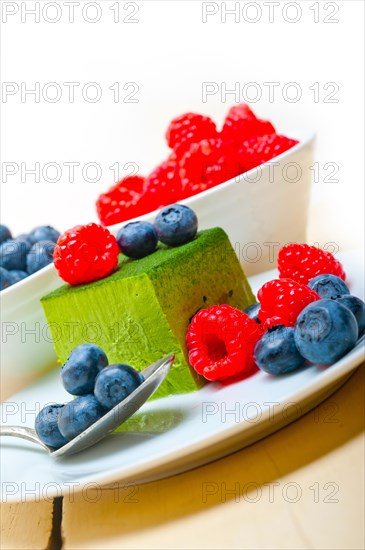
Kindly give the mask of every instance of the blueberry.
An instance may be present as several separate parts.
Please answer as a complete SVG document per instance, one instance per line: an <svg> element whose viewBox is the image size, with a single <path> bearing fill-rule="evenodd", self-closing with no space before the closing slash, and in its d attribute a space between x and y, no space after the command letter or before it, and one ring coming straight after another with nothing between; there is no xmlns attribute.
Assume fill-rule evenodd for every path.
<svg viewBox="0 0 365 550"><path fill-rule="evenodd" d="M129 257L136 259L144 257L152 253L156 250L157 242L157 235L154 227L151 223L144 221L138 221L129 223L120 229L117 235L117 240L122 253Z"/></svg>
<svg viewBox="0 0 365 550"><path fill-rule="evenodd" d="M50 226L39 226L32 230L27 237L31 244L34 244L41 241L50 241L56 243L60 234L57 230Z"/></svg>
<svg viewBox="0 0 365 550"><path fill-rule="evenodd" d="M59 415L65 405L54 404L52 405L48 405L41 410L37 416L35 422L35 429L40 440L48 446L58 448L66 444L68 441L61 433L58 427L58 421Z"/></svg>
<svg viewBox="0 0 365 550"><path fill-rule="evenodd" d="M12 285L10 273L9 271L2 267L0 267L0 290L3 290L11 286Z"/></svg>
<svg viewBox="0 0 365 550"><path fill-rule="evenodd" d="M365 330L365 304L360 298L353 296L349 295L345 295L337 299L338 302L350 309L354 315L358 324L359 335L360 337Z"/></svg>
<svg viewBox="0 0 365 550"><path fill-rule="evenodd" d="M70 441L97 421L107 412L96 399L93 394L79 396L64 406L61 411L58 418L58 426L62 435Z"/></svg>
<svg viewBox="0 0 365 550"><path fill-rule="evenodd" d="M305 360L298 350L294 338L294 329L283 325L278 325L268 330L256 344L254 352L255 360L260 369L268 373L276 375L288 373L297 369L304 365Z"/></svg>
<svg viewBox="0 0 365 550"><path fill-rule="evenodd" d="M26 257L26 269L29 274L32 274L36 272L53 262L53 252L55 247L55 243L48 241L41 241L34 244L31 248Z"/></svg>
<svg viewBox="0 0 365 550"><path fill-rule="evenodd" d="M83 344L74 348L61 370L61 379L66 390L73 395L82 395L92 393L94 388L95 380L100 371L109 363L106 355L102 349L93 344Z"/></svg>
<svg viewBox="0 0 365 550"><path fill-rule="evenodd" d="M107 367L100 372L96 379L94 391L96 399L106 408L111 409L131 394L143 381L143 377L134 369L128 365L124 364L115 364Z"/></svg>
<svg viewBox="0 0 365 550"><path fill-rule="evenodd" d="M24 271L18 270L11 270L10 272L9 270L9 274L11 282L12 285L24 279L24 278L28 277L28 273Z"/></svg>
<svg viewBox="0 0 365 550"><path fill-rule="evenodd" d="M21 235L14 239L15 242L20 244L21 247L25 252L26 255L31 249L32 245L28 239L25 236Z"/></svg>
<svg viewBox="0 0 365 550"><path fill-rule="evenodd" d="M0 224L0 244L10 239L12 239L12 236L10 230L4 225Z"/></svg>
<svg viewBox="0 0 365 550"><path fill-rule="evenodd" d="M197 232L198 224L197 216L193 210L186 206L178 204L173 204L162 209L158 214L154 223L158 238L161 242L169 246L179 246L193 240Z"/></svg>
<svg viewBox="0 0 365 550"><path fill-rule="evenodd" d="M331 364L335 362L345 355L355 345L358 335L358 326L354 314L346 307L337 301L333 300L321 300L312 303L305 307L299 315L296 323L295 332L295 342L300 353L308 360L314 363L321 364Z"/></svg>
<svg viewBox="0 0 365 550"><path fill-rule="evenodd" d="M335 299L343 295L351 294L350 293L349 289L342 279L334 275L330 274L323 274L315 277L309 281L308 286L313 290L319 294L322 299Z"/></svg>
<svg viewBox="0 0 365 550"><path fill-rule="evenodd" d="M29 234L24 233L19 235L16 238L16 240L24 240L28 241L31 246L32 244L29 238Z"/></svg>
<svg viewBox="0 0 365 550"><path fill-rule="evenodd" d="M26 271L26 256L29 251L31 246L29 242L23 239L11 239L6 241L0 245L0 266L8 270L17 270Z"/></svg>
<svg viewBox="0 0 365 550"><path fill-rule="evenodd" d="M259 319L258 314L260 310L260 303L255 303L257 304L253 304L242 311L247 314L250 318L254 320L258 323L260 324L261 323Z"/></svg>

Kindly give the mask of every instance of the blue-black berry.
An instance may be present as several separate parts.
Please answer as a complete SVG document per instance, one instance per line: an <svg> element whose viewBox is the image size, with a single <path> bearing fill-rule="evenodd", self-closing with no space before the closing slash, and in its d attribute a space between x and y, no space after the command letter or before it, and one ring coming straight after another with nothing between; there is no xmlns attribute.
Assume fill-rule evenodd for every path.
<svg viewBox="0 0 365 550"><path fill-rule="evenodd" d="M255 347L254 354L255 360L260 369L271 374L284 374L295 370L303 366L305 360L298 350L294 338L294 329L291 327L286 327L282 325L278 325L268 330L257 343Z"/></svg>
<svg viewBox="0 0 365 550"><path fill-rule="evenodd" d="M50 226L39 226L32 230L27 237L31 244L34 244L41 241L50 241L56 243L60 234L57 230Z"/></svg>
<svg viewBox="0 0 365 550"><path fill-rule="evenodd" d="M128 365L124 364L115 364L107 367L100 372L96 379L94 392L97 399L105 408L111 409L127 397L142 383L143 379L142 375L137 371Z"/></svg>
<svg viewBox="0 0 365 550"><path fill-rule="evenodd" d="M155 220L154 224L159 241L171 247L179 246L193 240L196 235L198 227L198 221L195 212L190 208L186 206L178 204L173 204L162 209L158 214Z"/></svg>
<svg viewBox="0 0 365 550"><path fill-rule="evenodd" d="M28 241L29 245L30 243L30 249L32 244L29 238L29 234L25 233L23 233L19 235L15 238L18 240L24 240Z"/></svg>
<svg viewBox="0 0 365 550"><path fill-rule="evenodd" d="M304 357L310 362L318 364L331 364L342 358L355 345L358 335L358 327L356 319L354 315L347 307L335 300L321 300L312 303L305 307L299 315L296 323L295 332L295 342L300 353Z"/></svg>
<svg viewBox="0 0 365 550"><path fill-rule="evenodd" d="M262 323L261 322L258 316L260 309L260 303L257 303L247 307L243 312L247 314L250 318L254 320L258 323Z"/></svg>
<svg viewBox="0 0 365 550"><path fill-rule="evenodd" d="M107 412L100 404L92 394L79 396L68 403L61 409L58 419L58 426L61 433L66 439L71 440L89 427L102 417Z"/></svg>
<svg viewBox="0 0 365 550"><path fill-rule="evenodd" d="M0 224L0 244L12 238L11 232L10 231L7 226Z"/></svg>
<svg viewBox="0 0 365 550"><path fill-rule="evenodd" d="M29 242L24 239L11 239L4 242L0 245L0 266L8 270L17 270L26 271L26 256L29 251L31 246Z"/></svg>
<svg viewBox="0 0 365 550"><path fill-rule="evenodd" d="M152 253L156 250L157 242L157 236L155 228L151 223L144 221L139 221L135 222L131 222L120 229L117 235L117 241L122 253L131 258L137 259L142 258Z"/></svg>
<svg viewBox="0 0 365 550"><path fill-rule="evenodd" d="M0 290L3 290L11 286L12 285L10 273L9 271L2 267L0 267Z"/></svg>
<svg viewBox="0 0 365 550"><path fill-rule="evenodd" d="M361 336L365 330L365 304L360 298L350 295L341 296L337 301L351 310L355 317L358 324L359 336Z"/></svg>
<svg viewBox="0 0 365 550"><path fill-rule="evenodd" d="M26 257L26 271L30 274L34 273L53 262L53 252L55 247L55 243L48 241L41 241L35 243L32 247L28 253Z"/></svg>
<svg viewBox="0 0 365 550"><path fill-rule="evenodd" d="M64 445L69 441L61 433L58 427L58 419L60 411L63 409L63 405L59 404L54 404L52 405L48 405L41 410L37 416L35 422L35 429L40 440L48 446L51 447L58 448Z"/></svg>
<svg viewBox="0 0 365 550"><path fill-rule="evenodd" d="M10 272L9 270L9 275L11 282L12 285L22 280L27 277L28 277L29 274L27 272L19 270L11 270Z"/></svg>
<svg viewBox="0 0 365 550"><path fill-rule="evenodd" d="M106 355L102 349L93 344L83 344L74 348L66 362L62 368L61 373L61 379L66 390L73 395L85 395L93 392L94 388L95 380L100 371L109 363Z"/></svg>
<svg viewBox="0 0 365 550"><path fill-rule="evenodd" d="M322 274L315 277L309 281L308 286L318 294L323 299L336 299L341 296L350 294L350 290L342 279L334 275L330 274Z"/></svg>

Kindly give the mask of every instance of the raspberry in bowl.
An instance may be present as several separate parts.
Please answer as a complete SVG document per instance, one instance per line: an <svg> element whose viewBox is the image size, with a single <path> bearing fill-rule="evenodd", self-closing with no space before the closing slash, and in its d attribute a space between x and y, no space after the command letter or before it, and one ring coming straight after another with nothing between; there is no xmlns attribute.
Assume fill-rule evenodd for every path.
<svg viewBox="0 0 365 550"><path fill-rule="evenodd" d="M314 135L310 132L291 130L283 132L274 126L271 121L259 118L247 104L238 104L230 109L220 129L211 117L198 113L188 112L173 119L166 129L166 143L169 148L166 158L148 174L124 178L102 193L96 200L96 209L101 223L107 226L115 236L125 222L140 219L151 222L159 208L178 202L190 207L197 213L202 229L218 225L226 231L248 276L273 267L279 247L290 242L305 242L309 196L312 172Z"/></svg>

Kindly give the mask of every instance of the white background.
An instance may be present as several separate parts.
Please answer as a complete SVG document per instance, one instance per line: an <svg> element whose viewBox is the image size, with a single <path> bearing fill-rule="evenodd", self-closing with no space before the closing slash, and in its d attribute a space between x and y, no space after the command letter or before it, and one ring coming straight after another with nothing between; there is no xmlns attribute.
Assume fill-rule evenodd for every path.
<svg viewBox="0 0 365 550"><path fill-rule="evenodd" d="M363 129L364 3L360 1L314 2L210 2L208 7L199 1L159 1L117 2L101 1L92 3L81 0L74 3L74 23L69 22L71 8L64 2L2 2L2 72L3 90L20 90L12 95L2 95L2 163L1 220L16 233L29 231L34 225L51 224L61 230L96 219L94 204L99 193L107 189L115 179L109 167L117 162L121 168L127 163L136 163L144 175L168 155L163 135L171 118L186 111L197 111L210 115L221 125L229 106L240 100L233 94L222 96L222 88L234 89L236 84L253 98L260 92L261 96L252 106L259 116L271 119L280 132L303 127L315 130L318 135L316 154L320 180L313 186L308 242L336 242L341 249L360 246L363 238L364 179L363 166L364 138ZM31 169L38 161L41 169L50 162L60 165L60 182L36 181L33 174L22 174L21 166ZM97 183L86 182L81 167L90 162L99 164L103 174ZM83 98L82 91L89 82L97 82L103 96L95 104ZM214 82L218 92L202 101L203 82ZM122 89L130 81L137 84L136 103L122 101L133 88ZM69 90L63 82L77 82L74 103L69 102ZM40 88L40 100L29 94L22 97L21 90L35 88L37 82ZM49 82L55 82L63 93L59 101L50 102L57 89L47 88ZM66 162L81 163L75 170L75 181L71 183ZM109 87L120 82L120 102L114 103L114 93ZM339 182L323 180L331 175L332 166L335 162L339 172L331 177ZM267 82L278 83L271 99ZM40 21L27 11L37 8L39 3ZM3 177L12 162L16 174ZM224 15L224 9L237 9L236 15ZM294 103L295 89L300 90L302 96ZM204 11L218 11L203 20ZM317 82L319 96L310 88ZM114 21L118 3L119 23ZM92 98L96 89L86 88ZM50 169L45 178L56 177ZM96 174L91 169L88 178Z"/></svg>

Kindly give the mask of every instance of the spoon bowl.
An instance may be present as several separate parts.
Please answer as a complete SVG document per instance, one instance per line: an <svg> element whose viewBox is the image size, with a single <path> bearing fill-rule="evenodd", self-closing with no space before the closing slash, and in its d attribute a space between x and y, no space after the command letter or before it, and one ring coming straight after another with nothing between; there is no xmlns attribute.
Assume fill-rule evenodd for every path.
<svg viewBox="0 0 365 550"><path fill-rule="evenodd" d="M155 392L166 377L175 359L174 355L169 355L157 361L142 371L144 381L129 396L114 407L96 422L89 427L66 444L57 449L49 447L42 442L33 428L18 426L0 426L0 436L10 436L28 440L39 445L49 452L51 456L55 457L68 456L74 454L91 447L117 428L135 413L149 398Z"/></svg>

